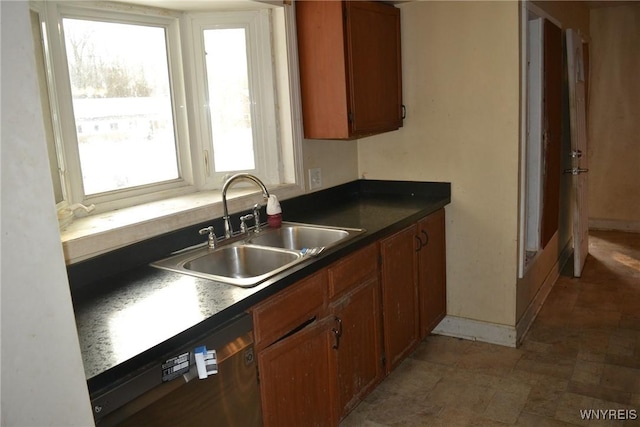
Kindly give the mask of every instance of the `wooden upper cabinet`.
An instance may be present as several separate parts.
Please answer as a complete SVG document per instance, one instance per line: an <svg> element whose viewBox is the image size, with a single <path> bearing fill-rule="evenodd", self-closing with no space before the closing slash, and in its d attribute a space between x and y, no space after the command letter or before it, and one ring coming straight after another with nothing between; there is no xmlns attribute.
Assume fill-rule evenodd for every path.
<svg viewBox="0 0 640 427"><path fill-rule="evenodd" d="M374 1L296 1L296 12L304 131L304 137L312 139L351 139L398 129L402 124L401 42L400 37L400 11L392 5Z"/></svg>

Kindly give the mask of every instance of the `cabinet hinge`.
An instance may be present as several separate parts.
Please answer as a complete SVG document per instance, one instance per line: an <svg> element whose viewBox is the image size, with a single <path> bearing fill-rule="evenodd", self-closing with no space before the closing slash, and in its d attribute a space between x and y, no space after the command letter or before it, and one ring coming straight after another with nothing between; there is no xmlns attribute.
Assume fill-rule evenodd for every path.
<svg viewBox="0 0 640 427"><path fill-rule="evenodd" d="M354 119L354 115L353 112L349 112L348 115L348 121L349 123L353 123Z"/></svg>
<svg viewBox="0 0 640 427"><path fill-rule="evenodd" d="M383 353L381 356L381 364L384 368L386 365L386 355Z"/></svg>

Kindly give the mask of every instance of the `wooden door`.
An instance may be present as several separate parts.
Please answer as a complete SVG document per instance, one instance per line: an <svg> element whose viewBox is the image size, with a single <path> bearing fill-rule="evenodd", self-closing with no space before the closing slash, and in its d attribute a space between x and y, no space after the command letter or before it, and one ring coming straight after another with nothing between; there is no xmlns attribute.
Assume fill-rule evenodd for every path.
<svg viewBox="0 0 640 427"><path fill-rule="evenodd" d="M418 236L421 240L418 255L418 262L419 280L418 285L420 309L420 337L423 338L431 332L446 315L446 259L445 236L445 212L443 208L418 222Z"/></svg>
<svg viewBox="0 0 640 427"><path fill-rule="evenodd" d="M345 417L367 393L371 391L383 377L380 313L380 290L378 278L374 276L367 282L345 295L336 302L333 310L336 323L335 328L339 331L340 335L334 344L337 361L338 406L341 418Z"/></svg>
<svg viewBox="0 0 640 427"><path fill-rule="evenodd" d="M588 187L587 174L588 170L587 157L586 101L585 86L586 78L582 38L576 31L569 29L566 33L567 61L569 89L570 122L572 167L569 171L573 177L573 189L574 193L573 210L574 277L580 277L588 254Z"/></svg>
<svg viewBox="0 0 640 427"><path fill-rule="evenodd" d="M382 266L381 270L382 286L384 348L386 359L386 373L391 372L417 345L419 332L417 274L417 257L416 252L418 248L416 232L416 226L412 225L397 233L380 241L380 250L382 258Z"/></svg>
<svg viewBox="0 0 640 427"><path fill-rule="evenodd" d="M400 32L400 10L391 5L373 1L347 1L345 6L347 37L347 54L350 98L351 128L353 134L359 135L397 129L402 125L401 49Z"/></svg>
<svg viewBox="0 0 640 427"><path fill-rule="evenodd" d="M331 318L320 322L315 321L300 330L268 347L258 353L259 378L261 386L261 393L264 427L298 426L337 426L337 418L334 401L336 395L333 359L333 338Z"/></svg>
<svg viewBox="0 0 640 427"><path fill-rule="evenodd" d="M543 156L544 160L543 179L543 192L541 226L541 248L545 247L558 229L559 223L560 189L560 181L562 169L561 155L562 121L562 36L561 29L548 20L544 20L543 79Z"/></svg>

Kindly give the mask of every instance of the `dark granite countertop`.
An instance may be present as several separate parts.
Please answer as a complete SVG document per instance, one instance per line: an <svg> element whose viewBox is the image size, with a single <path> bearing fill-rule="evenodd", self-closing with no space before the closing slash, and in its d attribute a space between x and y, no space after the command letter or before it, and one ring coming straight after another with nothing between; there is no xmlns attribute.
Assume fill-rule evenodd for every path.
<svg viewBox="0 0 640 427"><path fill-rule="evenodd" d="M148 366L156 363L193 340L242 313L258 302L353 251L405 227L450 203L450 183L391 182L385 181L355 181L346 185L282 202L284 220L288 221L366 229L365 233L359 235L283 272L252 288L242 288L149 267L146 259L141 265L124 269L118 259L136 259L141 249L139 245L128 249L69 269L77 326L86 376L91 395L115 386ZM179 249L189 244L172 236L165 236L160 244L155 240L146 244L162 247L164 251ZM87 272L111 270L92 282ZM171 249L168 241L180 246Z"/></svg>

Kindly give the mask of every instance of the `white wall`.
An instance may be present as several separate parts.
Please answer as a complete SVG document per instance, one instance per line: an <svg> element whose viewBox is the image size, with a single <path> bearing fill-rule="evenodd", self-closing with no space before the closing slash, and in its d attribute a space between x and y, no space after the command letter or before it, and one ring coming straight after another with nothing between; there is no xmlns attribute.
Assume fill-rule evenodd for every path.
<svg viewBox="0 0 640 427"><path fill-rule="evenodd" d="M640 122L638 118L640 114L640 56L640 3L636 2L614 7L598 8L591 11L591 50L588 129L589 193L588 201L589 205L590 227L640 232Z"/></svg>
<svg viewBox="0 0 640 427"><path fill-rule="evenodd" d="M447 315L497 325L496 330L505 331L499 325L515 326L517 263L520 86L519 79L519 2L411 2L401 4L404 103L407 107L407 117L401 130L382 135L358 140L359 174L372 179L443 181L452 182L452 202L447 208Z"/></svg>
<svg viewBox="0 0 640 427"><path fill-rule="evenodd" d="M1 1L2 81L2 150L1 154L2 194L2 208L1 335L2 340L1 363L1 426L92 426L93 421L80 352L54 206L53 191L48 166L42 115L36 78L34 53L27 2Z"/></svg>
<svg viewBox="0 0 640 427"><path fill-rule="evenodd" d="M303 145L303 159L305 179L307 191L318 191L316 190L309 190L309 181L308 170L311 168L320 168L322 175L322 189L328 188L352 181L358 179L358 145L356 141L313 140L304 140Z"/></svg>

